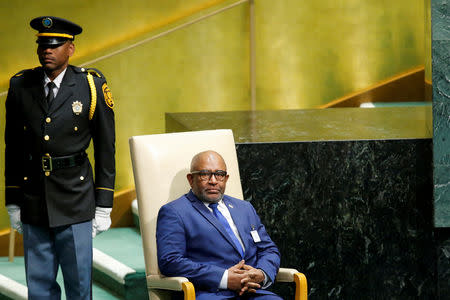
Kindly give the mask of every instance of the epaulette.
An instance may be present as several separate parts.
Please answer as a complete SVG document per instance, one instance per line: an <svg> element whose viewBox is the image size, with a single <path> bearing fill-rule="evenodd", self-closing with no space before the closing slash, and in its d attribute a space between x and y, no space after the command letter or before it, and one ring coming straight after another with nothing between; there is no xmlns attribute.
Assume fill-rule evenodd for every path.
<svg viewBox="0 0 450 300"><path fill-rule="evenodd" d="M37 66L36 68L30 69L25 69L19 72L12 76L14 79L14 77L18 77L22 76L27 72L33 71L37 68L38 68Z"/></svg>
<svg viewBox="0 0 450 300"><path fill-rule="evenodd" d="M91 74L96 77L100 78L104 78L103 74L97 69L93 68L89 68L79 67L73 66L73 70L77 73L86 73Z"/></svg>
<svg viewBox="0 0 450 300"><path fill-rule="evenodd" d="M99 78L104 78L103 74L97 69L93 68L90 68L86 70L86 71L94 76L98 77Z"/></svg>
<svg viewBox="0 0 450 300"><path fill-rule="evenodd" d="M14 75L13 77L18 77L22 76L25 72L25 70L23 70L19 72Z"/></svg>

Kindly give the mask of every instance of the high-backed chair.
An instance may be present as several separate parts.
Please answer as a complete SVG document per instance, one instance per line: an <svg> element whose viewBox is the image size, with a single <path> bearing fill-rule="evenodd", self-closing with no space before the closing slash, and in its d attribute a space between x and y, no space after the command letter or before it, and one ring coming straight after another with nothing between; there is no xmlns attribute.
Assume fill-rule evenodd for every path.
<svg viewBox="0 0 450 300"><path fill-rule="evenodd" d="M203 131L135 136L130 138L130 147L138 204L141 233L143 242L147 281L150 299L166 299L168 295L167 291L184 291L184 299L195 299L195 293L194 286L185 277L166 277L160 274L157 261L156 232L156 225L157 215L160 207L188 192L190 187L186 178L192 157L199 152L207 150L214 150L222 155L227 165L227 171L230 176L226 188L226 194L243 200L236 152L232 130L211 130ZM307 300L307 286L306 277L294 269L281 268L275 281L284 282L296 282L295 300Z"/></svg>

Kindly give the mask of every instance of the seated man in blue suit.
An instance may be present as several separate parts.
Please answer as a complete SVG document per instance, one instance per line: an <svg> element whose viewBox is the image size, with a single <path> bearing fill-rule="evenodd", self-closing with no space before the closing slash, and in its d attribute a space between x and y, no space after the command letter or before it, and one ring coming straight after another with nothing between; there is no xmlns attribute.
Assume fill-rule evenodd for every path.
<svg viewBox="0 0 450 300"><path fill-rule="evenodd" d="M265 289L273 283L279 268L280 256L278 249L268 235L255 210L249 202L236 199L224 194L228 176L224 160L216 151L206 151L198 154L192 159L190 172L187 176L191 189L187 194L161 207L158 215L156 235L157 239L158 261L161 273L167 276L186 276L195 286L197 299L254 299L258 300L281 299L280 297Z"/></svg>

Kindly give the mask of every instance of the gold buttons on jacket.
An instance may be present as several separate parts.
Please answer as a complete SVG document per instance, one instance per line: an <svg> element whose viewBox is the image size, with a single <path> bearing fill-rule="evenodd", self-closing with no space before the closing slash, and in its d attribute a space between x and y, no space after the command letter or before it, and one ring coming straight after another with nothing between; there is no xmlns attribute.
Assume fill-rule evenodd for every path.
<svg viewBox="0 0 450 300"><path fill-rule="evenodd" d="M51 138L47 135L45 135L44 138L45 141L47 141Z"/></svg>
<svg viewBox="0 0 450 300"><path fill-rule="evenodd" d="M28 177L24 177L24 181L27 181L28 179Z"/></svg>
<svg viewBox="0 0 450 300"><path fill-rule="evenodd" d="M49 117L47 117L45 121L47 122L45 123L50 123L51 122L51 118Z"/></svg>
<svg viewBox="0 0 450 300"><path fill-rule="evenodd" d="M50 172L48 171L46 171L45 174L45 176L50 176Z"/></svg>
<svg viewBox="0 0 450 300"><path fill-rule="evenodd" d="M80 180L84 181L82 180L84 180L84 176L80 176Z"/></svg>
<svg viewBox="0 0 450 300"><path fill-rule="evenodd" d="M74 131L78 131L78 127L75 126L74 129Z"/></svg>
<svg viewBox="0 0 450 300"><path fill-rule="evenodd" d="M27 130L27 127L26 126L22 127L25 129L23 130Z"/></svg>

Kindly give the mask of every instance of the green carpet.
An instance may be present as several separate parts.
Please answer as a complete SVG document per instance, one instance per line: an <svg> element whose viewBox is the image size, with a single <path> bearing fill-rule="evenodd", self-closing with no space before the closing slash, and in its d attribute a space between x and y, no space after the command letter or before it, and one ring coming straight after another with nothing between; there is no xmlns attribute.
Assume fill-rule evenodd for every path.
<svg viewBox="0 0 450 300"><path fill-rule="evenodd" d="M133 227L125 227L121 228L112 228L107 231L102 233L94 238L93 243L93 247L105 253L138 272L145 272L145 266L142 242L139 231Z"/></svg>
<svg viewBox="0 0 450 300"><path fill-rule="evenodd" d="M24 265L24 258L23 256L21 257L15 257L13 262L9 262L7 257L0 257L0 274L1 274L17 282L26 286L25 270Z"/></svg>
<svg viewBox="0 0 450 300"><path fill-rule="evenodd" d="M125 284L118 283L100 271L93 269L93 298L97 300L122 299L148 299L145 275L145 265L141 239L139 230L134 227L128 227L126 228L112 228L93 239L93 246L97 249L117 260L136 271L136 273L127 274L124 279ZM15 281L26 286L26 283L23 257L16 257L13 263L8 262L8 257L0 257L0 274L10 278ZM62 299L65 299L62 272L58 272L57 280L61 287L63 296ZM0 290L0 299L4 299L1 295Z"/></svg>
<svg viewBox="0 0 450 300"><path fill-rule="evenodd" d="M110 256L116 260L136 271L136 273L127 274L124 279L125 284L118 283L108 275L99 270L94 270L93 275L94 280L107 286L127 300L136 299L148 299L148 295L145 274L145 264L141 237L138 229L134 227L126 227L122 228L112 228L105 232L97 236L94 240L93 247Z"/></svg>
<svg viewBox="0 0 450 300"><path fill-rule="evenodd" d="M13 262L9 262L7 257L0 257L0 274L9 278L17 282L26 286L25 270L24 265L24 257L15 257ZM112 292L100 284L94 282L92 290L93 294L93 299L100 300L110 300L121 299L118 295ZM57 281L61 287L62 293L62 299L66 299L64 291L64 285L63 281L62 272L60 271L58 272ZM0 299L9 299L1 294L0 290Z"/></svg>

